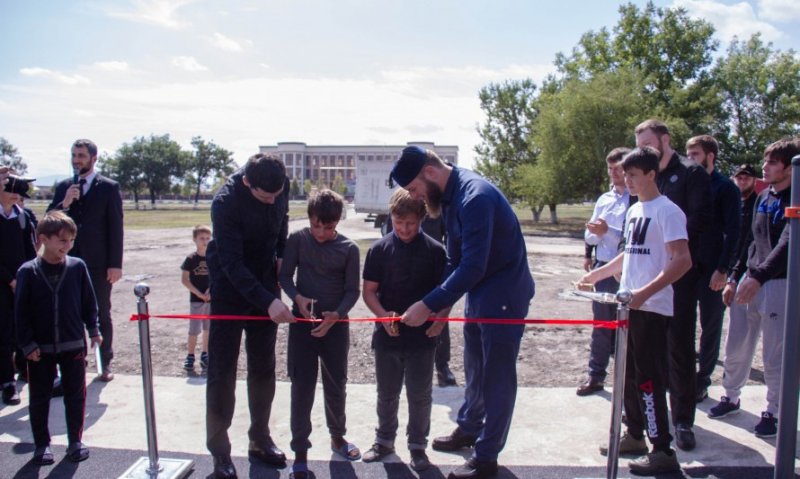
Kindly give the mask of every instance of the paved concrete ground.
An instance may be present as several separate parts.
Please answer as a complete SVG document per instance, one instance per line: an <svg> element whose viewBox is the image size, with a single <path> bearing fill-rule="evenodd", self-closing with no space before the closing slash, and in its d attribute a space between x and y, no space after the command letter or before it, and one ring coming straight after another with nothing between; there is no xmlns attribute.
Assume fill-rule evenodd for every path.
<svg viewBox="0 0 800 479"><path fill-rule="evenodd" d="M22 382L23 405L0 408L0 477L115 477L128 468L130 462L147 451L141 377L119 376L111 383L90 382L87 394L87 415L84 440L94 451L93 458L76 468L60 462L66 443L63 407L59 399L52 401L50 420L57 465L38 469L26 464L32 451L32 442L27 413L27 389ZM598 446L607 441L610 412L610 396L608 392L585 398L576 397L573 388L523 388L519 390L513 426L500 462L506 467L501 477L604 477L606 460L598 452ZM704 413L717 402L709 399L699 406L696 427L698 446L693 452L678 452L685 473L675 477L771 477L770 466L774 465L775 439L758 439L750 431L758 420L765 394L765 386L747 386L742 397L743 412L725 421L709 420ZM154 381L159 450L196 460L197 468L192 477L205 477L212 471L205 447L204 419L205 381L202 377L187 378L156 377ZM406 402L401 402L400 435L397 444L397 454L384 465L341 462L329 449L319 388L312 418L314 429L309 457L318 477L416 477L402 463L409 460L402 431L406 420ZM365 450L372 444L375 425L375 387L371 385L349 385L348 390L348 439ZM452 431L463 392L461 388L434 388L431 437ZM246 456L248 418L245 383L238 380L236 412L230 434L238 468L244 478L249 474ZM277 444L288 451L289 440L289 384L279 382L272 414L272 434ZM436 475L422 477L443 477L453 467L463 462L467 454L446 454L429 450L432 462L438 466ZM289 471L258 472L250 465L250 477L288 477ZM624 458L620 464L621 477L628 476ZM710 396L719 397L721 390L714 386Z"/></svg>

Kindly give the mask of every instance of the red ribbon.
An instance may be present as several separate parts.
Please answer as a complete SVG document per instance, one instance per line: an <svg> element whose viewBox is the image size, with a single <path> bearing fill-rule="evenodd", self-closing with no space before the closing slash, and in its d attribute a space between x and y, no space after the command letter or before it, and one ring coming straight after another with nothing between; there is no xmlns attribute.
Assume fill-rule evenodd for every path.
<svg viewBox="0 0 800 479"><path fill-rule="evenodd" d="M586 325L600 328L615 329L627 325L627 321L582 320L562 319L526 319L490 318L458 318L452 317L440 318L432 317L427 320L435 321L513 325L544 324L549 325L582 326ZM133 314L130 319L131 321L146 320L153 318L167 319L222 320L272 320L267 316L220 315L145 315ZM338 320L352 323L375 322L387 322L398 321L399 317L383 317L379 318L350 318ZM295 318L299 322L321 322L322 320Z"/></svg>

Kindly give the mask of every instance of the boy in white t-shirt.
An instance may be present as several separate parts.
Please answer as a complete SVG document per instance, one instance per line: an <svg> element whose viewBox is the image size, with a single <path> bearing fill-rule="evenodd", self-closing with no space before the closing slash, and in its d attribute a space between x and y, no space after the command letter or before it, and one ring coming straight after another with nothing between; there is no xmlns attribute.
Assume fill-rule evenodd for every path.
<svg viewBox="0 0 800 479"><path fill-rule="evenodd" d="M628 209L625 222L625 250L609 263L584 275L580 282L594 283L602 279L621 273L620 289L629 290L634 294L630 304L629 329L624 403L627 420L627 432L621 437L620 455L645 455L629 464L631 472L642 475L652 475L681 470L675 453L670 446L672 438L669 432L668 410L666 398L667 326L673 315L673 292L671 284L689 270L692 264L688 244L685 215L678 206L660 194L655 179L658 171L659 155L654 148L644 147L635 149L625 156L622 163L626 185L632 196L638 196L639 201ZM648 454L644 436L646 431L653 450Z"/></svg>

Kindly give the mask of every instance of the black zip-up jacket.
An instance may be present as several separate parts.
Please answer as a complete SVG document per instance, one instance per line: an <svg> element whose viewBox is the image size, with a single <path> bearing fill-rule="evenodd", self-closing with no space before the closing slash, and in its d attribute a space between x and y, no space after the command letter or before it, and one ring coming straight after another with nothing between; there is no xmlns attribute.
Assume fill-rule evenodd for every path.
<svg viewBox="0 0 800 479"><path fill-rule="evenodd" d="M710 226L703 235L700 252L700 260L706 271L716 270L727 276L731 265L735 260L736 248L740 237L741 219L741 206L740 191L731 180L715 170L711 174L712 202L712 218Z"/></svg>
<svg viewBox="0 0 800 479"><path fill-rule="evenodd" d="M282 258L288 232L288 211L289 181L285 182L283 190L273 204L265 204L255 198L243 181L243 169L228 178L226 183L216 194L212 202L211 211L213 238L208 247L206 257L209 270L211 300L235 304L249 305L265 312L274 299L278 297L276 258Z"/></svg>
<svg viewBox="0 0 800 479"><path fill-rule="evenodd" d="M791 205L791 186L777 193L770 187L759 194L756 200L753 216L751 241L748 247L748 253L745 264L742 257L734 268L732 275L736 280L740 279L746 270L748 276L756 280L762 285L769 280L786 278L788 262L789 223L785 219L784 208Z"/></svg>
<svg viewBox="0 0 800 479"><path fill-rule="evenodd" d="M84 326L90 337L99 336L98 309L96 299L86 264L81 259L67 256L63 270L56 286L51 285L42 269L42 258L36 258L23 264L17 272L17 282L15 294L15 314L18 344L26 356L38 348L41 353L55 353L86 348Z"/></svg>
<svg viewBox="0 0 800 479"><path fill-rule="evenodd" d="M697 266L700 262L702 236L707 230L711 224L712 216L712 200L711 179L707 172L699 165L675 152L674 152L666 168L657 174L656 181L660 193L666 196L683 211L687 219L687 229L689 246L693 265Z"/></svg>
<svg viewBox="0 0 800 479"><path fill-rule="evenodd" d="M35 225L30 215L21 208L15 205L13 208L17 215L13 218L9 219L0 214L0 285L7 287L10 282L15 279L18 268L25 262L36 256L34 235ZM8 294L13 294L9 287Z"/></svg>
<svg viewBox="0 0 800 479"><path fill-rule="evenodd" d="M738 261L744 265L747 261L749 244L752 242L752 225L753 215L758 194L754 192L746 199L741 200L741 225L735 253L730 264L730 268L729 279L734 277L733 271ZM738 281L739 277L734 279ZM743 270L739 273L743 274Z"/></svg>

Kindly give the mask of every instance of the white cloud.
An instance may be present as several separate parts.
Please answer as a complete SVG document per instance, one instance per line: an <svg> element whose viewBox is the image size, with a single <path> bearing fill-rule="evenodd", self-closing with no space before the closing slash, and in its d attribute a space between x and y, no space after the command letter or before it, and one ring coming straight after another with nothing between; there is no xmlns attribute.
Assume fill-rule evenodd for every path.
<svg viewBox="0 0 800 479"><path fill-rule="evenodd" d="M90 80L84 76L78 75L67 75L63 73L45 68L35 67L25 68L20 69L20 73L26 76L46 78L68 85L89 84Z"/></svg>
<svg viewBox="0 0 800 479"><path fill-rule="evenodd" d="M211 43L218 48L226 51L237 52L243 51L245 46L251 46L252 42L249 40L235 40L216 31L211 38Z"/></svg>
<svg viewBox="0 0 800 479"><path fill-rule="evenodd" d="M675 0L673 6L685 8L692 17L705 19L714 25L717 31L716 35L723 42L729 42L735 35L740 39L748 39L751 35L761 32L763 40L770 41L778 40L783 36L782 32L771 24L758 18L750 3L744 2L728 5L716 0ZM774 2L782 0L766 0ZM784 0L788 2L797 0Z"/></svg>
<svg viewBox="0 0 800 479"><path fill-rule="evenodd" d="M122 61L108 61L104 62L95 62L93 65L94 68L103 71L115 72L128 71L129 69L129 63Z"/></svg>
<svg viewBox="0 0 800 479"><path fill-rule="evenodd" d="M200 134L233 151L239 164L258 150L258 146L284 141L304 141L310 144L354 144L369 143L401 145L413 140L460 146L460 165L472 166L473 148L480 140L475 128L484 118L477 95L478 90L488 82L531 77L538 83L544 75L552 70L552 65L512 65L499 69L471 66L408 69L390 68L371 78L276 77L267 70L249 78L188 80L178 83L164 78L174 77L164 70L161 79L147 77L145 81L127 82L122 74L92 85L72 87L29 84L13 86L0 84L0 98L15 98L0 107L0 127L26 155L32 174L64 169L66 156L49 156L32 152L58 149L79 137L91 137L104 150L112 152L136 136L168 133L186 148L190 148L191 138ZM183 57L181 68L198 63L192 57ZM87 100L102 107L86 111ZM53 135L41 136L40 131L54 131Z"/></svg>
<svg viewBox="0 0 800 479"><path fill-rule="evenodd" d="M197 0L133 0L133 10L113 10L109 11L109 15L115 17L143 23L148 23L172 29L176 29L188 25L188 23L175 17L178 10L184 6L192 3Z"/></svg>
<svg viewBox="0 0 800 479"><path fill-rule="evenodd" d="M800 3L796 0L758 0L758 8L759 16L767 20L786 23L800 21Z"/></svg>
<svg viewBox="0 0 800 479"><path fill-rule="evenodd" d="M172 58L172 64L177 67L190 72L194 72L205 71L209 69L197 61L194 57L188 56L177 56Z"/></svg>

